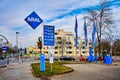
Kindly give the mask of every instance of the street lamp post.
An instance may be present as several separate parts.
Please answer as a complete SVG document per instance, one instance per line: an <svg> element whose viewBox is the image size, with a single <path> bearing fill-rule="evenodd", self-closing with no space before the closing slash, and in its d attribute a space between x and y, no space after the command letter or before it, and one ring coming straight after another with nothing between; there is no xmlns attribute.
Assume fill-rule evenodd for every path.
<svg viewBox="0 0 120 80"><path fill-rule="evenodd" d="M18 50L18 34L20 34L20 32L16 32L16 42L17 48L17 52L19 55L19 64L20 62L20 54Z"/></svg>

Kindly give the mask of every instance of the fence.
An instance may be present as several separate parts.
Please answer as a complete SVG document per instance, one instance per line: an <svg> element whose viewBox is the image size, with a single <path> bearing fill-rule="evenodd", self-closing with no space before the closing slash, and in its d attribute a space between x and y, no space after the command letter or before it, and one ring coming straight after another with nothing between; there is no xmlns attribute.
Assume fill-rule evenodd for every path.
<svg viewBox="0 0 120 80"><path fill-rule="evenodd" d="M0 60L0 66L8 65L7 64L7 59L3 60Z"/></svg>

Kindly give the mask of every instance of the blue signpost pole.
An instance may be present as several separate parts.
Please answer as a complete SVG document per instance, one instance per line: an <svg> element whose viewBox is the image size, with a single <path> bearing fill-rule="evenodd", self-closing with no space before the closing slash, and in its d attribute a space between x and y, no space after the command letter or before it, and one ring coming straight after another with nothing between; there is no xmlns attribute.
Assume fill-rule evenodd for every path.
<svg viewBox="0 0 120 80"><path fill-rule="evenodd" d="M42 48L42 37L39 37L38 39L39 43L38 41L38 47L40 50L40 71L43 72L45 71L45 59L44 55L42 51L43 51Z"/></svg>
<svg viewBox="0 0 120 80"><path fill-rule="evenodd" d="M43 72L45 71L45 58L44 54L40 54L40 71Z"/></svg>

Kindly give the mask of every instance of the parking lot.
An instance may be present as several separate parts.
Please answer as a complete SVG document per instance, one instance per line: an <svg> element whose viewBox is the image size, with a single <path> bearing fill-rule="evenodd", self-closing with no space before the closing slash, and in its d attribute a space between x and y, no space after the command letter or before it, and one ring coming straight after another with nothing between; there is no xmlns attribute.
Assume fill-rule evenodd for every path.
<svg viewBox="0 0 120 80"><path fill-rule="evenodd" d="M71 67L75 70L73 72L65 74L53 76L51 80L120 80L120 62L118 63L114 63L111 65L97 64L90 63L86 64L68 64L64 66L67 66Z"/></svg>

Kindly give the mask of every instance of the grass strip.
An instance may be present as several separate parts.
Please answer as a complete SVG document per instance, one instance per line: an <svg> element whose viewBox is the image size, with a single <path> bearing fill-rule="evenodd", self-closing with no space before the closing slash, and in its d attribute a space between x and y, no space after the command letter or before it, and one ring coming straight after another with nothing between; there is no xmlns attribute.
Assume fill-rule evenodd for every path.
<svg viewBox="0 0 120 80"><path fill-rule="evenodd" d="M69 67L63 66L63 64L67 64L67 62L54 62L52 65L52 73L51 70L51 64L48 62L46 62L45 65L45 72L40 72L40 63L33 63L31 64L32 68L32 72L34 76L38 77L49 76L59 74L67 73L73 71L73 69Z"/></svg>

